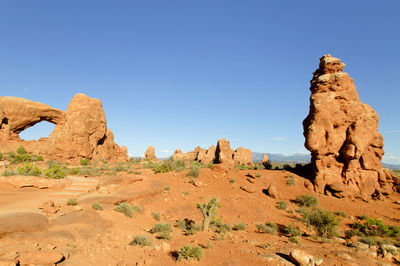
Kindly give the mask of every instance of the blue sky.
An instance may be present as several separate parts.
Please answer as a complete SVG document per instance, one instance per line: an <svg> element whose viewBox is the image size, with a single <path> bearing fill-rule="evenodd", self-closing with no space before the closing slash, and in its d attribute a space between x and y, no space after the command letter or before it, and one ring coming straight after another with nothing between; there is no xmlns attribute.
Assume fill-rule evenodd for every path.
<svg viewBox="0 0 400 266"><path fill-rule="evenodd" d="M18 96L45 103L64 111L74 94L83 93L102 100L109 127L114 133L116 142L127 147L130 155L142 155L150 144L154 145L158 156L165 157L178 147L187 152L198 145L207 148L223 137L229 139L233 148L241 146L260 152L292 154L297 152L306 153L302 131L302 121L308 114L310 90L309 82L322 54L331 53L347 64L346 70L355 81L361 100L374 108L380 116L380 130L385 140L385 162L400 163L400 121L398 108L400 67L400 1L346 1L240 1L230 0L174 1L84 1L2 0L0 6L0 95ZM26 139L48 136L52 127L43 122L21 134Z"/></svg>

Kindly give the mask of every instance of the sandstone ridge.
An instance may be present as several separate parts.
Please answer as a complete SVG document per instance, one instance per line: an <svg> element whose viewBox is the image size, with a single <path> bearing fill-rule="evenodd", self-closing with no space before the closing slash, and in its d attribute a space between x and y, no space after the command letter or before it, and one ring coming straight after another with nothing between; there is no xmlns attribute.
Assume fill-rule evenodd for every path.
<svg viewBox="0 0 400 266"><path fill-rule="evenodd" d="M120 147L114 141L113 133L108 129L105 114L103 110L101 101L97 99L89 97L83 94L77 94L71 100L66 111L62 111L51 107L45 104L36 102L21 98L13 97L0 97L0 151L3 152L13 151L21 145L29 152L41 155L45 158L49 160L65 161L70 160L77 160L84 158L113 161L126 161L128 158L126 147ZM42 121L46 121L55 124L55 128L48 138L42 138L37 141L27 141L20 139L18 133Z"/></svg>

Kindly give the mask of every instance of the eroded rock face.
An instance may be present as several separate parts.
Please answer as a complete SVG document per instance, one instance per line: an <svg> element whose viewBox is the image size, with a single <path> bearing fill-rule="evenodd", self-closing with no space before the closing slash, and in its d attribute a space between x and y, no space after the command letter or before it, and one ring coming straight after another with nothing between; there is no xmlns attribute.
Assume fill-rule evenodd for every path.
<svg viewBox="0 0 400 266"><path fill-rule="evenodd" d="M146 151L144 155L145 155L145 159L155 160L157 159L155 155L155 151L154 146L150 145Z"/></svg>
<svg viewBox="0 0 400 266"><path fill-rule="evenodd" d="M114 141L114 137L112 133L107 127L106 119L100 100L89 97L83 94L76 94L69 104L66 112L51 107L47 105L20 98L12 97L4 97L0 98L0 113L1 117L0 136L0 151L3 152L13 151L21 145L29 152L41 155L47 159L62 161L69 160L78 160L82 158L97 159L103 159L111 161L125 161L128 159L126 147L119 147ZM41 121L46 121L56 124L55 128L48 138L43 138L38 141L25 141L20 139L17 134Z"/></svg>
<svg viewBox="0 0 400 266"><path fill-rule="evenodd" d="M215 163L224 163L233 164L233 155L234 151L230 148L230 142L228 141L224 138L223 138L219 140L218 141L216 149L214 164Z"/></svg>
<svg viewBox="0 0 400 266"><path fill-rule="evenodd" d="M337 58L326 55L321 58L319 67L314 73L311 82L310 113L303 122L305 141L305 146L312 154L312 164L314 172L314 183L318 192L325 192L329 190L334 193L338 193L350 195L360 195L364 198L368 198L373 194L381 191L384 185L391 177L382 167L381 160L384 153L383 148L383 137L378 131L379 116L370 106L361 102L352 78L342 70L346 66Z"/></svg>
<svg viewBox="0 0 400 266"><path fill-rule="evenodd" d="M197 160L202 163L207 164L208 164L213 161L215 156L216 148L213 144L208 150L202 149L200 150L198 155L197 156Z"/></svg>
<svg viewBox="0 0 400 266"><path fill-rule="evenodd" d="M236 149L233 155L233 158L234 164L242 165L251 166L253 165L252 158L252 153L250 149L246 149L242 147L240 147Z"/></svg>

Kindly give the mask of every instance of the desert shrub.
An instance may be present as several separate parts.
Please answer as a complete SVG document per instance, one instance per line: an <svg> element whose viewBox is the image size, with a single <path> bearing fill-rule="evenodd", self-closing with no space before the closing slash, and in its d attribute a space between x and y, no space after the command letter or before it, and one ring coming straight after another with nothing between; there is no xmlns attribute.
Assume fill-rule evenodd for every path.
<svg viewBox="0 0 400 266"><path fill-rule="evenodd" d="M24 165L17 168L18 174L28 176L39 176L41 175L41 171L38 167L28 163L25 163Z"/></svg>
<svg viewBox="0 0 400 266"><path fill-rule="evenodd" d="M230 232L232 229L231 225L223 223L221 219L220 218L218 219L213 219L215 220L211 221L210 226L214 228L215 232L216 232L222 235L225 235L225 233Z"/></svg>
<svg viewBox="0 0 400 266"><path fill-rule="evenodd" d="M195 177L195 178L199 176L200 172L200 167L198 166L193 165L187 174L187 176Z"/></svg>
<svg viewBox="0 0 400 266"><path fill-rule="evenodd" d="M54 179L60 179L65 178L66 174L65 172L65 168L58 164L55 164L50 167L44 170L44 174L49 178Z"/></svg>
<svg viewBox="0 0 400 266"><path fill-rule="evenodd" d="M293 236L289 237L289 240L293 243L300 245L301 243L297 238L296 236Z"/></svg>
<svg viewBox="0 0 400 266"><path fill-rule="evenodd" d="M209 202L203 204L197 203L197 207L201 212L203 216L202 230L204 231L208 231L210 224L211 221L214 220L215 217L217 213L217 208L221 206L220 205L217 198L213 197Z"/></svg>
<svg viewBox="0 0 400 266"><path fill-rule="evenodd" d="M26 149L22 146L21 145L18 149L17 147L16 153L17 151L17 154L22 155L26 155L27 153Z"/></svg>
<svg viewBox="0 0 400 266"><path fill-rule="evenodd" d="M184 231L186 235L193 235L197 233L197 232L201 230L201 226L196 225L194 221L193 220L185 219L183 220L178 220L176 226Z"/></svg>
<svg viewBox="0 0 400 266"><path fill-rule="evenodd" d="M133 215L134 210L133 210L131 205L129 203L125 202L122 202L114 206L114 210L118 212L122 213L126 216L128 217L132 217Z"/></svg>
<svg viewBox="0 0 400 266"><path fill-rule="evenodd" d="M286 210L288 206L286 201L278 201L277 204L277 209L282 210Z"/></svg>
<svg viewBox="0 0 400 266"><path fill-rule="evenodd" d="M140 206L136 205L131 205L132 211L137 212L141 212L142 210L142 208Z"/></svg>
<svg viewBox="0 0 400 266"><path fill-rule="evenodd" d="M194 185L195 183L195 181L192 177L189 181L190 184Z"/></svg>
<svg viewBox="0 0 400 266"><path fill-rule="evenodd" d="M365 223L360 223L354 222L351 226L351 228L358 231L364 236L371 236L392 237L400 237L400 227L398 226L390 226L383 223L383 221L377 218L368 218L363 222Z"/></svg>
<svg viewBox="0 0 400 266"><path fill-rule="evenodd" d="M96 210L101 211L103 210L103 208L100 203L93 203L92 206L92 208Z"/></svg>
<svg viewBox="0 0 400 266"><path fill-rule="evenodd" d="M379 243L378 242L375 238L371 237L360 237L358 238L358 242L360 242L366 244L370 246L375 246Z"/></svg>
<svg viewBox="0 0 400 266"><path fill-rule="evenodd" d="M155 220L160 221L160 213L158 213L152 212L151 214Z"/></svg>
<svg viewBox="0 0 400 266"><path fill-rule="evenodd" d="M343 211L337 211L339 212L335 212L334 214L340 217L345 218L347 217L347 214Z"/></svg>
<svg viewBox="0 0 400 266"><path fill-rule="evenodd" d="M3 154L4 153L0 152L0 160L4 159L3 158Z"/></svg>
<svg viewBox="0 0 400 266"><path fill-rule="evenodd" d="M247 229L247 225L244 223L237 223L239 224L235 224L233 228L233 230L237 231L241 230L245 230Z"/></svg>
<svg viewBox="0 0 400 266"><path fill-rule="evenodd" d="M164 173L176 170L177 171L183 170L185 167L185 163L182 161L177 160L175 161L171 159L164 161L157 163L151 161L147 161L144 167L152 169L155 173Z"/></svg>
<svg viewBox="0 0 400 266"><path fill-rule="evenodd" d="M228 181L232 184L235 183L236 180L233 178Z"/></svg>
<svg viewBox="0 0 400 266"><path fill-rule="evenodd" d="M288 236L299 236L301 235L301 231L292 224L291 224L287 226L283 226L280 228L280 232Z"/></svg>
<svg viewBox="0 0 400 266"><path fill-rule="evenodd" d="M203 249L199 246L195 247L188 245L184 245L186 246L181 247L177 255L177 260L201 260L203 256Z"/></svg>
<svg viewBox="0 0 400 266"><path fill-rule="evenodd" d="M313 227L316 231L318 236L330 238L337 235L337 230L338 222L335 216L332 212L323 210L318 208L314 208L310 211L304 210L300 213L303 217L303 221L308 225Z"/></svg>
<svg viewBox="0 0 400 266"><path fill-rule="evenodd" d="M256 178L260 178L261 176L261 174L257 173L255 175Z"/></svg>
<svg viewBox="0 0 400 266"><path fill-rule="evenodd" d="M345 236L346 238L350 238L354 236L363 236L365 235L361 232L357 230L346 230L345 232Z"/></svg>
<svg viewBox="0 0 400 266"><path fill-rule="evenodd" d="M80 168L68 168L67 170L68 174L73 175L79 175L80 173Z"/></svg>
<svg viewBox="0 0 400 266"><path fill-rule="evenodd" d="M87 158L84 158L80 160L80 165L85 166L87 166L90 162L91 161Z"/></svg>
<svg viewBox="0 0 400 266"><path fill-rule="evenodd" d="M135 246L139 246L143 247L146 246L150 246L152 245L152 241L151 240L148 236L138 235L130 242L130 245Z"/></svg>
<svg viewBox="0 0 400 266"><path fill-rule="evenodd" d="M165 224L159 223L161 224L156 224L148 231L153 234L158 233L157 238L162 239L167 239L167 240L171 239L170 233L172 232L172 228L171 224Z"/></svg>
<svg viewBox="0 0 400 266"><path fill-rule="evenodd" d="M132 163L138 163L142 161L142 158L138 157L130 157L129 162Z"/></svg>
<svg viewBox="0 0 400 266"><path fill-rule="evenodd" d="M2 172L2 176L9 176L18 175L18 172L14 170L10 169L8 170L4 170L6 171Z"/></svg>
<svg viewBox="0 0 400 266"><path fill-rule="evenodd" d="M268 222L264 224L256 224L257 229L259 233L263 233L274 234L277 232L277 226L276 224L271 222Z"/></svg>
<svg viewBox="0 0 400 266"><path fill-rule="evenodd" d="M366 220L370 218L366 215L361 215L356 217L360 220Z"/></svg>
<svg viewBox="0 0 400 266"><path fill-rule="evenodd" d="M318 205L318 200L315 196L311 195L301 195L297 197L295 201L299 206L310 207Z"/></svg>
<svg viewBox="0 0 400 266"><path fill-rule="evenodd" d="M286 181L286 185L291 186L295 186L296 184L296 183L295 179L291 178L290 178Z"/></svg>
<svg viewBox="0 0 400 266"><path fill-rule="evenodd" d="M164 191L170 191L170 186L166 186L165 188L164 186Z"/></svg>
<svg viewBox="0 0 400 266"><path fill-rule="evenodd" d="M67 205L70 206L74 206L78 204L77 199L75 198L70 198L69 200L68 198Z"/></svg>

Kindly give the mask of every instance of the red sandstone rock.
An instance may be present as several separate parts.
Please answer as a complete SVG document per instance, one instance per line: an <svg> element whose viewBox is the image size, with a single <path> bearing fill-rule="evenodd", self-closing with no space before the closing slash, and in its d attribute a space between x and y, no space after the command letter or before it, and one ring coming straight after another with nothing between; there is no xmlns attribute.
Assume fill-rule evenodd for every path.
<svg viewBox="0 0 400 266"><path fill-rule="evenodd" d="M208 150L202 149L200 150L198 155L197 156L197 160L202 163L207 164L208 164L214 160L216 148L213 144Z"/></svg>
<svg viewBox="0 0 400 266"><path fill-rule="evenodd" d="M321 58L319 67L314 73L311 82L310 113L303 122L305 141L305 147L312 153L312 164L314 171L314 182L317 191L323 192L328 188L340 188L344 186L346 194L363 196L364 200L379 191L381 187L378 180L392 179L383 168L381 163L381 159L384 153L383 148L383 137L378 131L379 116L369 105L362 103L359 99L357 91L353 81L348 74L342 71L345 65L337 58L326 55Z"/></svg>
<svg viewBox="0 0 400 266"><path fill-rule="evenodd" d="M263 156L261 163L263 164L268 163L269 163L269 159L266 153L264 153Z"/></svg>
<svg viewBox="0 0 400 266"><path fill-rule="evenodd" d="M148 148L145 153L145 159L156 160L157 160L157 159L155 155L155 151L154 146L150 145L149 147L148 145Z"/></svg>
<svg viewBox="0 0 400 266"><path fill-rule="evenodd" d="M240 148L236 149L233 155L233 158L234 164L250 166L253 166L252 157L252 153L250 149L246 149L242 147L238 147Z"/></svg>
<svg viewBox="0 0 400 266"><path fill-rule="evenodd" d="M47 159L62 161L69 160L78 160L82 158L97 159L105 159L109 161L125 161L128 159L126 147L119 147L114 141L114 137L112 133L107 127L106 119L100 100L89 97L83 94L76 94L69 104L66 112L51 107L47 105L20 98L12 97L0 97L0 116L1 120L0 131L0 152L14 151L21 145L29 152L41 155ZM43 138L38 141L25 141L20 139L17 134L41 121L46 121L56 124L55 128L48 138Z"/></svg>
<svg viewBox="0 0 400 266"><path fill-rule="evenodd" d="M233 164L233 155L234 151L230 148L230 143L224 138L219 140L218 141L216 149L214 164L215 163L222 163Z"/></svg>

